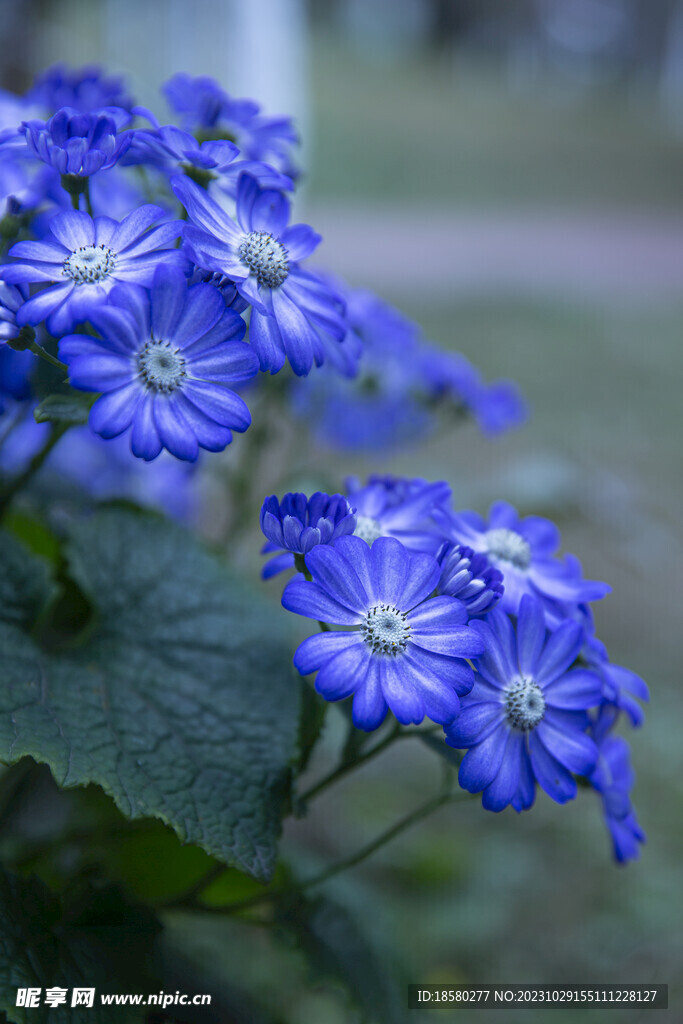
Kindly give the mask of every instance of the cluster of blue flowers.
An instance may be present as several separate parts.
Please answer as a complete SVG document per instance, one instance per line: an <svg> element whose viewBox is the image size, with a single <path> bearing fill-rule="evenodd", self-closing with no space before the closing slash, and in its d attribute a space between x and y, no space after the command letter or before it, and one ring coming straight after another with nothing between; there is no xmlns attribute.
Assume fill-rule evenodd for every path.
<svg viewBox="0 0 683 1024"><path fill-rule="evenodd" d="M356 447L363 436L377 444L420 436L433 419L435 407L469 410L487 432L513 425L523 417L523 405L512 385L487 386L466 360L430 349L402 316L367 293L355 291L306 265L322 239L308 224L290 224L290 200L298 175L292 152L297 139L290 118L266 116L254 101L230 97L213 79L176 74L162 90L179 124L162 124L150 110L135 105L121 79L105 77L97 67L73 71L58 65L42 75L24 97L0 94L0 236L0 346L34 353L19 360L27 386L24 401L36 400L30 369L41 348L67 364L69 387L96 395L89 421L91 432L107 440L126 435L132 455L151 462L165 449L179 460L195 461L201 449L218 453L251 424L250 411L235 391L261 373L277 374L288 364L294 375L288 384L293 408L307 411L296 379L325 364L319 387L311 390L309 412L319 432L331 435L336 443ZM338 388L343 414L325 396L328 387ZM372 393L366 416L360 413L366 394Z"/></svg>
<svg viewBox="0 0 683 1024"><path fill-rule="evenodd" d="M268 552L277 552L264 571L265 577L295 565L301 572L285 586L281 602L286 609L319 622L325 628L300 644L293 661L301 674L317 673L315 688L329 701L353 697L352 718L359 729L375 730L390 711L402 725L420 723L426 717L443 726L447 745L466 751L459 768L460 786L481 796L484 808L526 810L534 803L537 783L558 804L577 795L577 778L585 780L601 797L617 860L635 859L645 838L629 799L633 778L626 741L613 731L623 713L634 727L643 721L639 700L648 700L647 685L635 674L610 662L606 649L596 637L590 605L610 592L607 584L585 579L575 556L559 557L560 534L553 522L537 516L521 517L507 502L494 503L487 520L470 511L453 512L448 484L372 476L365 485L350 479L345 496L290 494L266 499L260 518Z"/></svg>

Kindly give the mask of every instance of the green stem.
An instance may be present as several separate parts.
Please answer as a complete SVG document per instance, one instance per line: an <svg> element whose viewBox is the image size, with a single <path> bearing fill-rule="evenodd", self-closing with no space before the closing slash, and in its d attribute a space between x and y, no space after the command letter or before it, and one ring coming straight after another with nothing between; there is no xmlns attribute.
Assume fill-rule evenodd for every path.
<svg viewBox="0 0 683 1024"><path fill-rule="evenodd" d="M423 729L403 729L397 721L391 732L382 740L350 761L345 761L317 783L300 796L300 801L307 802L344 777L353 770L381 753L391 745L394 741L404 739L417 738L422 735L428 735L441 730L441 726Z"/></svg>
<svg viewBox="0 0 683 1024"><path fill-rule="evenodd" d="M0 495L0 519L1 519L14 498L40 469L52 450L67 430L69 425L61 424L53 426L49 436L43 446L33 457L25 470L14 479Z"/></svg>
<svg viewBox="0 0 683 1024"><path fill-rule="evenodd" d="M30 351L44 360L54 367L62 371L68 376L68 366L50 354L44 348L34 341L28 347Z"/></svg>
<svg viewBox="0 0 683 1024"><path fill-rule="evenodd" d="M224 906L202 906L198 908L195 904L192 909L219 914L231 914L263 904L297 892L303 892L315 886L322 884L342 872L356 865L369 857L397 836L441 807L450 802L463 802L472 796L468 793L453 793L449 790L442 793L406 816L371 842L352 855L343 859L316 875L304 880L296 887L274 889Z"/></svg>

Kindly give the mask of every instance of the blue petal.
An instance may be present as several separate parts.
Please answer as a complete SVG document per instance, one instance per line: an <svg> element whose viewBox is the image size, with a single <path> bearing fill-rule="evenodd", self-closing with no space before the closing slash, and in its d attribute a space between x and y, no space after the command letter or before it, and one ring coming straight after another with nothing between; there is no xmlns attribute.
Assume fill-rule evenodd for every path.
<svg viewBox="0 0 683 1024"><path fill-rule="evenodd" d="M569 730L558 727L550 712L546 711L544 719L539 724L536 730L539 739L552 756L574 774L587 775L594 769L598 755L598 750L593 740L584 733L577 730Z"/></svg>
<svg viewBox="0 0 683 1024"><path fill-rule="evenodd" d="M320 545L308 554L306 565L314 579L318 583L341 604L357 613L359 617L366 613L372 606L371 600L362 585L350 559L346 558L338 546ZM361 545L363 542L356 538Z"/></svg>
<svg viewBox="0 0 683 1024"><path fill-rule="evenodd" d="M523 676L529 678L536 678L536 670L539 657L542 649L546 633L545 616L540 601L526 594L521 600L517 625L518 659L519 667Z"/></svg>
<svg viewBox="0 0 683 1024"><path fill-rule="evenodd" d="M457 748L463 748L475 745L485 738L490 732L503 722L505 716L504 709L498 701L477 701L461 708L459 715L454 721L447 726L446 731L449 744Z"/></svg>
<svg viewBox="0 0 683 1024"><path fill-rule="evenodd" d="M566 768L555 759L545 748L535 730L530 733L528 741L532 769L540 785L551 798L561 804L566 802L576 796L577 788L576 782Z"/></svg>
<svg viewBox="0 0 683 1024"><path fill-rule="evenodd" d="M286 584L282 597L282 605L287 609L295 613L321 621L342 625L358 625L361 616L340 604L316 583L306 581L300 576Z"/></svg>
<svg viewBox="0 0 683 1024"><path fill-rule="evenodd" d="M176 326L184 306L187 292L186 280L182 271L177 267L160 264L154 274L151 292L151 322L152 332L155 338L167 342L173 340Z"/></svg>
<svg viewBox="0 0 683 1024"><path fill-rule="evenodd" d="M504 809L513 799L519 787L521 770L521 765L524 747L524 737L522 733L509 730L501 766L496 776L483 792L482 805L485 809L498 812Z"/></svg>
<svg viewBox="0 0 683 1024"><path fill-rule="evenodd" d="M567 621L561 624L550 636L537 665L535 679L544 687L564 673L575 660L579 653L583 640L583 631L579 624L571 621Z"/></svg>
<svg viewBox="0 0 683 1024"><path fill-rule="evenodd" d="M383 694L381 679L382 660L371 657L368 662L367 673L356 692L353 701L353 721L357 728L367 731L371 731L379 727L384 719L388 709Z"/></svg>
<svg viewBox="0 0 683 1024"><path fill-rule="evenodd" d="M483 740L469 750L465 756L459 770L459 783L461 787L472 793L485 789L493 780L500 769L505 750L508 731L507 726L501 725L495 729Z"/></svg>
<svg viewBox="0 0 683 1024"><path fill-rule="evenodd" d="M554 707L571 710L584 710L598 705L601 700L601 682L599 677L593 672L587 669L575 669L562 676L543 688L544 695L548 704Z"/></svg>
<svg viewBox="0 0 683 1024"><path fill-rule="evenodd" d="M318 673L315 685L317 691L328 700L334 701L343 699L351 695L361 686L368 671L371 657L370 652L361 639L353 643L347 644L346 648L324 664Z"/></svg>
<svg viewBox="0 0 683 1024"><path fill-rule="evenodd" d="M110 439L119 435L130 426L142 394L137 383L132 383L124 387L101 396L95 403L90 413L89 422L92 429L106 439Z"/></svg>
<svg viewBox="0 0 683 1024"><path fill-rule="evenodd" d="M304 640L297 650L294 657L294 664L301 675L308 675L320 669L331 660L347 649L362 643L362 635L358 632L327 631L318 633Z"/></svg>
<svg viewBox="0 0 683 1024"><path fill-rule="evenodd" d="M172 396L156 395L153 404L153 416L162 445L175 456L180 459L194 462L198 454L198 445L196 436L185 419L180 408Z"/></svg>
<svg viewBox="0 0 683 1024"><path fill-rule="evenodd" d="M131 435L131 449L134 455L147 461L155 459L160 453L162 449L162 444L154 421L153 410L153 399L151 395L143 395L134 413Z"/></svg>

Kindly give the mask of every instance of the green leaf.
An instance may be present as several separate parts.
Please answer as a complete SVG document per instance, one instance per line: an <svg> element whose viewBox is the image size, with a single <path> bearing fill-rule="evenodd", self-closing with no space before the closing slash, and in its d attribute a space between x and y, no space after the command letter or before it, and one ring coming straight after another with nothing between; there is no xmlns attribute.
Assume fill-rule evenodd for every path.
<svg viewBox="0 0 683 1024"><path fill-rule="evenodd" d="M265 881L272 875L281 819L289 804L292 765L296 758L300 691L291 668L291 653L272 613L184 530L158 517L124 508L108 508L75 525L65 553L72 577L95 611L84 645L62 654L41 652L17 621L17 606L28 618L37 579L45 577L43 567L9 540L0 547L0 578L10 592L8 622L3 600L0 613L0 647L5 655L0 672L0 758L11 764L25 754L49 765L60 786L98 783L130 818L157 817L171 826L183 841L195 843L217 858ZM31 588L22 583L23 576L34 581Z"/></svg>
<svg viewBox="0 0 683 1024"><path fill-rule="evenodd" d="M403 995L406 990L383 954L375 949L347 908L325 896L311 898L293 893L291 901L278 904L276 908L278 912L277 922L284 938L298 945L306 956L311 973L315 979L325 978L341 983L348 992L353 1002L361 1011L363 1021L385 1024L388 1020L396 1024L406 1018Z"/></svg>
<svg viewBox="0 0 683 1024"><path fill-rule="evenodd" d="M36 878L26 879L0 871L0 1006L13 1024L106 1024L111 1020L139 1021L139 1012L130 1009L118 1012L98 1004L101 991L119 992L156 991L157 978L140 965L151 963L150 949L160 927L150 911L127 902L115 887L83 891L76 900L66 907ZM97 988L93 1007L70 1007L73 987ZM16 1006L18 988L40 988L40 1005L36 1008ZM52 1007L44 1005L45 990L54 987L67 989L67 1005Z"/></svg>
<svg viewBox="0 0 683 1024"><path fill-rule="evenodd" d="M65 425L82 425L88 422L89 412L97 396L90 393L80 392L71 388L68 392L52 394L43 399L34 411L34 417L37 423L50 422Z"/></svg>

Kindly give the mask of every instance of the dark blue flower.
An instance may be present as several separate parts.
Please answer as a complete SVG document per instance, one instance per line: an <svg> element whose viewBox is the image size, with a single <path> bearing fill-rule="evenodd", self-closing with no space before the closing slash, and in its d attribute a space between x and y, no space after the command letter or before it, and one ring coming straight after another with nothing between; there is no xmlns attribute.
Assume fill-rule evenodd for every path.
<svg viewBox="0 0 683 1024"><path fill-rule="evenodd" d="M279 192L261 190L253 178L244 174L239 181L237 196L237 225L205 191L185 176L170 179L175 193L185 207L193 225L187 227L184 234L191 257L199 266L222 273L234 280L239 291L251 304L250 341L259 358L261 370L280 371L287 358L298 376L307 374L315 362L318 366L327 358L338 359L347 328L343 315L343 302L320 277L302 269L299 263L315 249L321 238L307 225L287 226L290 210L288 201Z"/></svg>
<svg viewBox="0 0 683 1024"><path fill-rule="evenodd" d="M487 613L498 603L504 591L502 572L491 567L486 556L480 553L476 554L469 548L463 545L445 544L437 556L441 568L441 574L436 593L456 597L464 602L471 617Z"/></svg>
<svg viewBox="0 0 683 1024"><path fill-rule="evenodd" d="M130 146L133 137L132 133L119 133L117 122L109 113L80 113L72 108L59 109L48 121L33 120L24 122L27 147L41 160L63 175L74 175L80 177L88 177L101 170L113 167Z"/></svg>
<svg viewBox="0 0 683 1024"><path fill-rule="evenodd" d="M451 597L430 598L439 576L439 566L432 556L410 552L394 538L380 538L370 547L358 537L342 537L332 545L318 545L307 555L306 565L314 580L310 583L299 576L286 586L282 599L284 608L319 621L347 627L345 631L322 632L305 640L295 653L294 664L302 675L317 671L316 688L327 700L341 700L353 694L353 722L363 730L377 729L390 709L401 723L419 723L425 715L440 723L450 722L459 712L459 697L471 690L473 672L464 660L483 652L483 641L468 624L464 604Z"/></svg>
<svg viewBox="0 0 683 1024"><path fill-rule="evenodd" d="M559 804L575 797L577 789L573 774L588 775L596 765L597 747L585 731L589 723L586 710L599 704L601 697L600 679L588 669L571 669L582 644L582 630L575 622L566 622L553 633L547 634L542 604L531 596L522 597L516 633L508 616L497 608L490 613L486 621L476 620L471 625L487 646L483 656L475 659L476 677L472 692L463 699L460 716L446 728L447 744L457 748L469 748L459 769L460 786L473 793L483 791L482 806L497 812L510 804L518 811L529 808L534 802L536 781Z"/></svg>
<svg viewBox="0 0 683 1024"><path fill-rule="evenodd" d="M162 89L172 109L182 115L183 127L197 133L203 132L215 138L226 138L235 143L246 158L271 164L288 176L295 176L296 172L292 160L291 150L298 140L290 117L262 115L260 106L252 100L233 98L222 89L215 80L207 76L193 77L186 74L175 74Z"/></svg>
<svg viewBox="0 0 683 1024"><path fill-rule="evenodd" d="M170 175L183 171L191 176L198 175L208 183L212 180L227 194L234 198L241 173L247 173L253 177L262 189L291 190L294 186L292 179L278 172L267 164L258 161L239 159L240 151L233 143L225 140L211 140L200 143L189 133L172 125L156 126L152 131L136 131L133 144L126 158L126 163L153 163Z"/></svg>
<svg viewBox="0 0 683 1024"><path fill-rule="evenodd" d="M84 321L103 303L116 283L127 282L147 286L151 284L156 268L162 263L170 263L185 267L188 261L176 248L166 248L182 233L182 221L172 221L148 230L165 212L158 206L145 204L119 222L105 216L93 218L81 211L67 210L50 219L50 233L40 241L22 241L12 247L9 254L22 261L1 268L0 276L9 283L52 282L53 286L41 291L22 306L18 314L18 324L37 324L46 318L49 331L57 337Z"/></svg>
<svg viewBox="0 0 683 1024"><path fill-rule="evenodd" d="M645 715L638 701L649 702L649 690L645 680L629 669L611 662L605 645L593 635L589 635L581 652L582 660L601 678L603 689L603 712L607 713L610 709L615 719L619 712L624 712L634 727L642 725Z"/></svg>
<svg viewBox="0 0 683 1024"><path fill-rule="evenodd" d="M411 550L427 552L435 556L443 541L443 537L433 518L435 510L445 507L451 498L451 487L445 482L429 483L420 479L371 476L364 487L356 478L347 479L347 495L356 512L356 527L355 534L371 545L378 537L394 537Z"/></svg>
<svg viewBox="0 0 683 1024"><path fill-rule="evenodd" d="M420 335L419 327L398 311L370 292L336 285L346 302L346 317L351 327L344 346L354 355L358 373L347 372L340 376L335 367L326 368L313 379L295 387L292 394L294 412L310 420L319 442L353 451L378 451L394 449L402 444L414 443L428 434L436 424L435 416L420 397L419 378L415 371Z"/></svg>
<svg viewBox="0 0 683 1024"><path fill-rule="evenodd" d="M347 499L339 494L331 496L318 492L308 498L303 493L288 493L279 501L274 495L265 499L260 516L260 524L264 536L279 549L284 549L289 552L305 555L316 545L332 543L342 536L353 533L356 523L355 515Z"/></svg>
<svg viewBox="0 0 683 1024"><path fill-rule="evenodd" d="M615 859L621 863L640 858L639 844L646 842L646 836L639 824L630 799L630 792L634 785L635 777L630 764L630 754L627 741L604 730L600 716L593 731L599 752L598 763L588 778L594 789L601 795L605 822L611 836Z"/></svg>
<svg viewBox="0 0 683 1024"><path fill-rule="evenodd" d="M26 285L14 286L0 280L0 347L9 340L16 338L21 328L16 321L16 314L28 297L28 289Z"/></svg>
<svg viewBox="0 0 683 1024"><path fill-rule="evenodd" d="M26 95L26 101L54 112L63 107L70 107L82 113L86 113L112 106L129 110L133 102L126 92L124 80L120 77L105 76L101 68L93 65L75 69L70 68L63 64L55 64L39 75Z"/></svg>
<svg viewBox="0 0 683 1024"><path fill-rule="evenodd" d="M517 385L510 381L498 381L488 384L484 381L480 372L460 353L443 351L433 346L422 344L419 354L419 372L427 396L433 401L449 401L469 412L484 434L494 435L504 432L523 423L529 413Z"/></svg>
<svg viewBox="0 0 683 1024"><path fill-rule="evenodd" d="M439 520L448 539L456 543L463 543L477 552L485 554L490 564L502 572L504 580L504 592L500 607L511 614L516 614L524 594L541 598L549 610L567 603L576 605L600 599L611 590L606 583L582 579L578 561L570 556L560 559L555 555L560 543L559 529L550 520L537 516L520 517L515 509L508 503L500 501L491 506L488 523L476 513L468 511L440 515Z"/></svg>
<svg viewBox="0 0 683 1024"><path fill-rule="evenodd" d="M188 287L183 273L179 268L161 265L155 273L151 293L131 285L113 288L108 303L92 313L91 319L102 339L76 333L60 341L60 353L69 365L70 382L75 388L102 393L90 412L90 426L104 438L113 438L131 428L131 451L147 461L155 459L164 447L178 458L194 462L200 448L220 452L232 441L232 430L244 432L252 421L246 405L227 385L247 380L257 373L257 361L249 346L241 341L246 328L240 316L226 307L218 290L204 283Z"/></svg>

